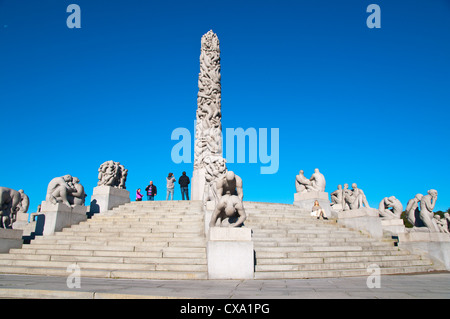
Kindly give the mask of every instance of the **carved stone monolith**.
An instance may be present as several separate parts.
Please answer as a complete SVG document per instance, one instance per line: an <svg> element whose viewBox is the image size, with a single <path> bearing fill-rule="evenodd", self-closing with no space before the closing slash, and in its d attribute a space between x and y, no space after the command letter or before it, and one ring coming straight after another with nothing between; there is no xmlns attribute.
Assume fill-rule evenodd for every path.
<svg viewBox="0 0 450 319"><path fill-rule="evenodd" d="M214 188L215 180L222 177L226 172L226 162L223 158L222 141L221 108L221 83L220 50L218 36L211 30L201 38L200 70L198 84L199 89L197 101L196 124L194 151L194 170L192 180L191 195L191 199L204 201L215 200L209 190Z"/></svg>

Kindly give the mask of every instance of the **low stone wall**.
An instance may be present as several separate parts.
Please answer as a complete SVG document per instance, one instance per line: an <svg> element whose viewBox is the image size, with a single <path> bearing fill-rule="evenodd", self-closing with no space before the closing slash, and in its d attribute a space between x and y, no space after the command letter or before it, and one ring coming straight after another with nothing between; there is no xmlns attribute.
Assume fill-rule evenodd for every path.
<svg viewBox="0 0 450 319"><path fill-rule="evenodd" d="M383 229L379 215L378 210L371 208L367 208L363 207L363 208L352 210L337 212L337 222L347 227L355 230L359 230L366 233L375 238L383 238Z"/></svg>
<svg viewBox="0 0 450 319"><path fill-rule="evenodd" d="M21 248L23 241L22 237L23 231L21 230L0 228L0 253L8 253L10 249L17 248Z"/></svg>
<svg viewBox="0 0 450 319"><path fill-rule="evenodd" d="M441 264L445 269L450 271L450 235L445 233L425 232L416 231L418 232L411 231L411 232L402 233L398 234L398 247L409 251L413 253L426 254L436 263Z"/></svg>

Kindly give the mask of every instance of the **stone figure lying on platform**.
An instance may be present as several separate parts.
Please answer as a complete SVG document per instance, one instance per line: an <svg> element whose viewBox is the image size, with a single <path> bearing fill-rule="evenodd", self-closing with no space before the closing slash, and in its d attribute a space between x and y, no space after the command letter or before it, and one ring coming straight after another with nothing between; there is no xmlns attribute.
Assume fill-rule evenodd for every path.
<svg viewBox="0 0 450 319"><path fill-rule="evenodd" d="M321 192L325 192L326 181L324 175L316 168L310 179L307 179L304 175L304 171L300 170L298 175L296 177L295 184L297 193L301 193L314 191Z"/></svg>
<svg viewBox="0 0 450 319"><path fill-rule="evenodd" d="M52 204L63 203L69 207L78 206L83 206L85 202L86 195L84 191L84 187L79 183L79 179L70 175L66 175L61 177L57 177L51 180L48 186L47 190L46 201Z"/></svg>
<svg viewBox="0 0 450 319"><path fill-rule="evenodd" d="M97 171L99 172L98 177L99 181L98 181L97 185L100 186L104 185L122 189L126 189L125 184L127 178L128 170L124 168L124 166L120 164L120 162L111 161L113 160L102 163Z"/></svg>
<svg viewBox="0 0 450 319"><path fill-rule="evenodd" d="M220 221L219 226L238 227L243 225L243 223L246 219L246 214L243 205L243 194L242 179L231 171L228 171L222 178L217 181L216 186L216 191L218 198L218 202L216 205L210 221L210 227L215 227L219 219Z"/></svg>
<svg viewBox="0 0 450 319"><path fill-rule="evenodd" d="M1 218L0 223L0 228L12 228L12 224L16 221L17 214L27 213L29 206L29 199L22 189L18 191L5 187L0 187L0 214Z"/></svg>
<svg viewBox="0 0 450 319"><path fill-rule="evenodd" d="M400 219L403 211L403 207L400 201L393 196L389 196L391 197L386 197L380 202L379 207L379 215L384 219Z"/></svg>

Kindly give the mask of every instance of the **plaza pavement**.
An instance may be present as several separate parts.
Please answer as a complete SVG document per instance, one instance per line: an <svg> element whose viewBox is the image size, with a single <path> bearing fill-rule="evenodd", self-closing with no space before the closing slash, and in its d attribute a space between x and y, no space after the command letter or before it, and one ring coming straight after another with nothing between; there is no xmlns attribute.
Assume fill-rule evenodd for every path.
<svg viewBox="0 0 450 319"><path fill-rule="evenodd" d="M112 279L81 278L80 288L67 288L67 277L34 276L18 275L0 275L0 298L67 299L114 299L141 298L160 299L183 298L218 299L350 299L356 298L381 299L426 299L431 298L450 299L450 272L438 272L440 273L405 275L383 275L380 279L380 288L368 288L366 282L369 277L355 277L314 279L268 280L134 280Z"/></svg>

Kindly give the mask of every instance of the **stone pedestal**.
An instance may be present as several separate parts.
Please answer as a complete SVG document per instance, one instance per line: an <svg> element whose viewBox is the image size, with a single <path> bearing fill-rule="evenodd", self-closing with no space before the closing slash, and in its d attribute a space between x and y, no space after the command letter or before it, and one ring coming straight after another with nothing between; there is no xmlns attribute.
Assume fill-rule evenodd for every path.
<svg viewBox="0 0 450 319"><path fill-rule="evenodd" d="M239 228L227 227L213 227L209 229L207 248L208 274L208 279L253 279L254 275L254 249L251 237L252 232L250 228L243 227Z"/></svg>
<svg viewBox="0 0 450 319"><path fill-rule="evenodd" d="M206 204L204 211L205 215L204 220L204 226L205 234L208 234L209 232L210 227L210 223L215 207L215 202L213 201L207 201Z"/></svg>
<svg viewBox="0 0 450 319"><path fill-rule="evenodd" d="M203 200L204 191L205 183L205 170L203 169L195 169L192 176L191 181L191 200Z"/></svg>
<svg viewBox="0 0 450 319"><path fill-rule="evenodd" d="M332 218L336 217L334 213L330 207L330 203L327 192L322 192L310 191L312 192L296 193L294 195L294 205L306 210L312 211L312 207L314 206L314 202L317 200L322 209L324 210L328 218Z"/></svg>
<svg viewBox="0 0 450 319"><path fill-rule="evenodd" d="M353 210L349 210L337 212L337 218L338 223L345 225L346 227L361 231L366 233L375 238L383 238L383 230L378 210L373 208L368 208L364 207L357 209Z"/></svg>
<svg viewBox="0 0 450 319"><path fill-rule="evenodd" d="M109 186L98 186L93 189L93 194L91 198L90 210L90 214L94 214L98 213L105 212L111 209L130 202L130 195L129 191L125 189L121 189Z"/></svg>
<svg viewBox="0 0 450 319"><path fill-rule="evenodd" d="M385 233L390 236L396 236L401 233L405 233L405 228L403 219L381 219L381 223L384 234Z"/></svg>
<svg viewBox="0 0 450 319"><path fill-rule="evenodd" d="M23 243L23 241L22 237L23 231L21 230L0 228L0 253L8 253L10 249L17 248L21 248Z"/></svg>
<svg viewBox="0 0 450 319"><path fill-rule="evenodd" d="M87 220L87 216L86 214L87 210L87 206L78 206L70 207L62 203L59 203L55 205L47 202L43 201L41 205L41 214L43 214L45 219L44 224L43 235L50 235L62 230L64 228L81 222Z"/></svg>
<svg viewBox="0 0 450 319"><path fill-rule="evenodd" d="M444 233L418 231L418 232L410 231L412 232L407 232L398 234L398 248L405 249L413 253L424 254L428 255L434 262L440 264L445 269L450 271L450 234Z"/></svg>
<svg viewBox="0 0 450 319"><path fill-rule="evenodd" d="M27 213L17 213L16 217L16 221L13 224L13 229L24 229L29 223L29 214Z"/></svg>

